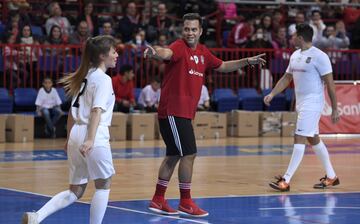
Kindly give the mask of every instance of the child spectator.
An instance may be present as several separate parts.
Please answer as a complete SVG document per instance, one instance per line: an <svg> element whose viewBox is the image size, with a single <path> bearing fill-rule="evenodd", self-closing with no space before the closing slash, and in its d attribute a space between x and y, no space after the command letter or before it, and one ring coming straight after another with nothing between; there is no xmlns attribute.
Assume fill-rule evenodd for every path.
<svg viewBox="0 0 360 224"><path fill-rule="evenodd" d="M123 65L120 69L120 74L115 75L117 76L112 77L112 83L114 91L115 97L115 102L114 111L118 111L126 113L130 113L130 108L132 108L136 105L134 95L134 83L133 85L134 72L133 67L130 65Z"/></svg>
<svg viewBox="0 0 360 224"><path fill-rule="evenodd" d="M160 98L160 81L158 77L155 77L151 82L151 84L149 84L143 88L141 92L138 100L139 106L143 107L146 111L147 112L157 112L157 110Z"/></svg>
<svg viewBox="0 0 360 224"><path fill-rule="evenodd" d="M45 134L49 137L56 138L56 124L59 119L63 113L60 107L62 103L58 93L54 87L53 89L53 83L50 77L46 77L43 81L43 87L39 91L35 103L37 107L37 111L38 115L44 118L46 123L45 130Z"/></svg>

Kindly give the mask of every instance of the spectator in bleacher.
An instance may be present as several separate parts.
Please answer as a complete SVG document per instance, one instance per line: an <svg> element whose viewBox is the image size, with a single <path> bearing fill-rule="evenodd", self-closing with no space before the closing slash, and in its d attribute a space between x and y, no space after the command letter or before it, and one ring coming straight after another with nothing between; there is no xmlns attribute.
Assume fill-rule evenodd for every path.
<svg viewBox="0 0 360 224"><path fill-rule="evenodd" d="M272 31L278 30L278 28L285 25L285 18L283 14L280 10L281 9L278 9L274 11L272 15Z"/></svg>
<svg viewBox="0 0 360 224"><path fill-rule="evenodd" d="M157 112L159 102L160 98L160 81L158 77L154 77L151 82L151 83L144 87L141 91L138 101L139 106L140 106L145 109L146 112Z"/></svg>
<svg viewBox="0 0 360 224"><path fill-rule="evenodd" d="M232 27L236 24L238 15L237 12L237 7L235 3L230 3L219 2L218 5L218 10L223 14L224 22L223 26L223 30L231 30Z"/></svg>
<svg viewBox="0 0 360 224"><path fill-rule="evenodd" d="M72 33L69 38L69 44L82 45L83 45L90 36L87 22L83 20L84 21L80 21L77 27L77 28L76 32Z"/></svg>
<svg viewBox="0 0 360 224"><path fill-rule="evenodd" d="M63 41L61 29L59 26L55 25L53 25L50 30L50 34L47 37L44 43L44 44L57 45L64 44L65 42Z"/></svg>
<svg viewBox="0 0 360 224"><path fill-rule="evenodd" d="M87 2L84 6L82 14L78 16L77 22L79 23L82 21L86 21L87 23L90 35L91 36L97 36L99 33L99 28L98 17L94 12L94 7L92 2Z"/></svg>
<svg viewBox="0 0 360 224"><path fill-rule="evenodd" d="M23 55L24 54L15 47L10 45L17 43L16 42L16 36L11 33L6 33L3 38L3 43L7 44L4 47L3 53L4 59L4 65L5 69L4 71L4 75L6 75L6 85L12 87L20 87L23 82L23 80L27 80L27 74L23 64L22 63L18 63L20 59Z"/></svg>
<svg viewBox="0 0 360 224"><path fill-rule="evenodd" d="M167 37L166 33L160 33L157 39L156 44L158 46L163 47L167 47L168 45L168 35Z"/></svg>
<svg viewBox="0 0 360 224"><path fill-rule="evenodd" d="M343 18L347 28L350 30L352 30L353 28L357 29L356 22L360 17L360 8L358 7L347 5L346 5L343 10ZM349 3L358 4L360 3L360 1L358 0L350 0Z"/></svg>
<svg viewBox="0 0 360 224"><path fill-rule="evenodd" d="M252 23L246 21L243 17L239 17L238 20L239 21L232 29L229 35L228 34L227 47L232 48L244 47L247 43L251 36L254 30Z"/></svg>
<svg viewBox="0 0 360 224"><path fill-rule="evenodd" d="M133 50L134 49L142 50L142 48L149 44L146 39L146 33L144 29L139 28L134 34L133 38L128 42L127 43L127 44L132 46Z"/></svg>
<svg viewBox="0 0 360 224"><path fill-rule="evenodd" d="M62 102L57 91L53 86L52 78L46 77L43 81L43 87L39 91L35 103L37 107L37 111L38 115L43 117L46 123L45 130L45 134L49 137L56 138L56 124L62 115L63 113L60 107Z"/></svg>
<svg viewBox="0 0 360 224"><path fill-rule="evenodd" d="M71 27L71 25L67 18L62 16L62 11L60 6L58 2L52 2L48 7L49 15L50 13L50 18L47 19L45 26L47 35L51 34L50 33L51 28L53 25L57 25L61 28L62 34L62 36L65 42L67 42L69 36L72 32Z"/></svg>
<svg viewBox="0 0 360 224"><path fill-rule="evenodd" d="M206 111L210 109L210 99L208 90L206 86L204 85L202 85L201 93L197 108L197 111Z"/></svg>
<svg viewBox="0 0 360 224"><path fill-rule="evenodd" d="M324 35L322 38L317 40L318 41L313 44L316 45L320 48L325 49L346 49L350 46L350 41L346 34L345 26L343 22L340 20L337 24L337 29L332 25L327 26L325 30Z"/></svg>
<svg viewBox="0 0 360 224"><path fill-rule="evenodd" d="M134 108L136 105L134 94L134 83L133 85L134 72L133 67L130 65L123 65L120 69L120 74L115 75L112 79L112 83L114 91L115 96L115 100L114 111L118 111L126 113L128 113L131 111L130 108Z"/></svg>
<svg viewBox="0 0 360 224"><path fill-rule="evenodd" d="M264 38L270 41L271 43L272 39L272 18L271 14L266 14L262 17L260 26L264 29L263 30Z"/></svg>
<svg viewBox="0 0 360 224"><path fill-rule="evenodd" d="M113 28L113 24L109 19L108 21L104 21L102 25L102 33L100 34L104 35L108 35L112 36L114 35Z"/></svg>
<svg viewBox="0 0 360 224"><path fill-rule="evenodd" d="M160 33L164 33L170 36L173 30L173 24L171 20L171 19L166 16L167 12L167 8L165 3L159 3L157 9L158 7L158 15L155 16L151 18L147 27L147 39L150 43L151 42L157 39L160 34Z"/></svg>
<svg viewBox="0 0 360 224"><path fill-rule="evenodd" d="M273 48L273 46L271 42L267 39L268 37L264 34L264 30L262 27L258 27L255 32L252 36L251 39L247 42L246 47L247 48Z"/></svg>
<svg viewBox="0 0 360 224"><path fill-rule="evenodd" d="M29 17L24 14L21 14L17 11L11 11L10 10L9 15L5 29L5 32L8 33L10 32L16 36L19 35L20 29L22 27L26 24L30 24L30 20Z"/></svg>
<svg viewBox="0 0 360 224"><path fill-rule="evenodd" d="M118 32L121 33L123 42L125 43L131 40L132 37L134 32L140 27L141 27L140 20L140 16L137 12L137 7L135 2L131 1L127 3L126 9L126 13L123 18L119 21Z"/></svg>
<svg viewBox="0 0 360 224"><path fill-rule="evenodd" d="M311 20L309 25L312 27L314 32L313 37L314 46L319 46L315 43L320 43L322 38L323 38L323 33L326 27L321 18L321 12L317 10L313 10L311 14Z"/></svg>
<svg viewBox="0 0 360 224"><path fill-rule="evenodd" d="M274 49L285 49L289 48L289 45L287 36L286 32L286 28L287 27L283 26L279 28L278 29L275 33L275 35L273 39L273 45Z"/></svg>
<svg viewBox="0 0 360 224"><path fill-rule="evenodd" d="M301 24L305 22L305 16L304 12L300 11L299 10L296 14L295 19L295 23L291 24L288 28L288 35L291 36L296 32L296 25Z"/></svg>
<svg viewBox="0 0 360 224"><path fill-rule="evenodd" d="M34 74L37 67L37 63L39 55L42 55L42 51L39 47L34 45L39 45L39 42L33 37L30 25L25 25L21 28L21 32L20 32L18 37L17 38L17 43L27 45L23 47L20 47L20 51L23 55L22 59L18 62L23 64L27 74ZM30 80L23 80L25 82ZM28 46L31 45L33 46Z"/></svg>
<svg viewBox="0 0 360 224"><path fill-rule="evenodd" d="M226 20L234 20L238 17L237 12L237 7L235 3L229 3L219 2L218 4L218 8L223 14L223 18Z"/></svg>
<svg viewBox="0 0 360 224"><path fill-rule="evenodd" d="M54 46L57 45L62 45L66 44L63 39L62 36L61 29L59 26L55 25L51 28L50 32L50 36L49 34L44 42L45 45L52 45L49 47L45 47L46 55L56 56L57 55L63 56L65 50L65 55L69 51L69 47L64 49L64 46L58 47ZM61 60L57 62L60 63ZM62 57L59 58L62 59Z"/></svg>

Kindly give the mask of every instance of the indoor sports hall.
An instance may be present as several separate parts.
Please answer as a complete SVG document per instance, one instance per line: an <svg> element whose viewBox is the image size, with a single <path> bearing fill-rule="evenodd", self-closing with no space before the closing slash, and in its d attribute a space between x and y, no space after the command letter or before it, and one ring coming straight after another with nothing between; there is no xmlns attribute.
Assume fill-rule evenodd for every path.
<svg viewBox="0 0 360 224"><path fill-rule="evenodd" d="M230 224L234 223L353 224L360 222L360 127L360 2L353 0L308 1L292 0L249 1L245 0L159 1L104 1L64 0L54 4L49 1L27 0L18 1L4 0L0 2L0 149L0 224L20 224L24 212L37 211L56 194L68 188L69 178L68 157L64 150L67 133L67 117L72 104L63 87L58 82L64 75L75 71L82 61L83 45L87 39L99 35L112 35L117 41L116 50L119 55L115 67L106 72L111 77L124 77L124 68L131 69L133 76L127 81L132 83L131 94L135 102L125 110L114 111L109 129L112 157L116 173L113 177L108 205L102 223L140 223L197 223ZM164 63L144 59L143 52L149 45L167 47L182 35L182 15L196 11L203 17L203 31L200 42L208 47L212 54L224 61L241 59L265 53L266 66L249 65L227 74L208 69L203 78L208 94L192 122L196 140L197 150L191 187L191 195L198 206L209 212L209 216L196 218L186 215L161 215L147 209L156 187L159 169L167 148L161 135L156 111L143 107L139 101L145 87L157 83L159 91L166 71ZM340 121L332 124L332 104L325 88L325 106L319 123L320 137L325 144L340 184L324 189L313 188L326 173L313 148L308 143L301 163L291 180L289 191L279 192L269 186L275 176L284 174L292 157L297 117L294 83L275 97L269 106L264 104L264 97L268 95L287 70L291 55L295 50L294 35L297 23L306 23L318 30L311 44L327 53L331 64ZM74 223L89 223L91 199L96 187L90 180L85 193L80 200L46 218L43 224ZM46 84L44 80L48 80L59 95L61 115L51 128L38 110L37 97ZM178 172L176 168L167 188L166 197L170 206L177 209L179 204ZM52 17L66 19L65 26L48 26ZM192 62L203 63L203 58L194 56ZM133 18L130 25L123 25L126 17ZM57 36L55 29L59 30L61 36ZM58 5L60 12L55 10Z"/></svg>

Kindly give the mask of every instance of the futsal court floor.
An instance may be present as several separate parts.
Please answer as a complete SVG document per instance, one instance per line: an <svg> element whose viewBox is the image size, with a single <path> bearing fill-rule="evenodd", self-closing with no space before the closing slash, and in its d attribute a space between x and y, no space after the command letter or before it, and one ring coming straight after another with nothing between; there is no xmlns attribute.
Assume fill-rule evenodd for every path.
<svg viewBox="0 0 360 224"><path fill-rule="evenodd" d="M199 206L210 212L210 216L203 218L192 218L181 216L165 216L152 213L147 208L155 187L158 169L164 154L164 144L160 141L128 141L112 143L114 165L117 173L113 178L109 205L102 223L221 223L288 223L292 224L307 223L326 224L324 223L349 224L360 223L360 181L358 177L360 170L360 137L328 137L323 139L328 147L333 164L341 183L335 187L324 191L311 188L325 173L311 148L307 148L303 161L291 182L291 191L284 193L275 192L267 185L275 175L282 174L286 170L292 151L292 138L268 138L231 138L212 140L198 140L198 156L195 162L192 190L192 195ZM23 212L37 210L52 196L68 188L68 173L66 155L63 150L64 139L48 140L43 139L28 143L0 143L0 224L19 224ZM89 183L87 191L80 201L47 218L43 223L55 224L60 223L89 223L89 204L94 189L93 184ZM171 205L176 208L178 204L178 183L175 171L166 195Z"/></svg>

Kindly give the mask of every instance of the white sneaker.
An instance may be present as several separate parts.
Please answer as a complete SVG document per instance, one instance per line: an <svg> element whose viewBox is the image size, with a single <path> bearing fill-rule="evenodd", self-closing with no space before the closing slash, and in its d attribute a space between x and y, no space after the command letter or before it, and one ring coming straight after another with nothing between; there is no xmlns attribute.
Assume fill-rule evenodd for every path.
<svg viewBox="0 0 360 224"><path fill-rule="evenodd" d="M38 219L38 214L35 212L28 212L24 213L24 214L22 218L22 224L39 224Z"/></svg>

